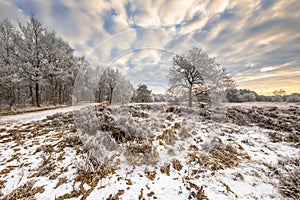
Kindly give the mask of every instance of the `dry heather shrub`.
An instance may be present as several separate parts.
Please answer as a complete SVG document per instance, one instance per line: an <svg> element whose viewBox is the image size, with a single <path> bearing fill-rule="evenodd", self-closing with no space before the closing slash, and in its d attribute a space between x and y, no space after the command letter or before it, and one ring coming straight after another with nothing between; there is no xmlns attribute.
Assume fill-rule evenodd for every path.
<svg viewBox="0 0 300 200"><path fill-rule="evenodd" d="M183 140L191 137L192 136L190 132L191 132L191 131L184 127L181 127L179 130L178 136L179 135L182 140L183 138Z"/></svg>
<svg viewBox="0 0 300 200"><path fill-rule="evenodd" d="M96 135L92 135L82 136L83 145L83 149L86 154L83 155L81 159L76 162L75 164L78 170L81 174L87 174L102 173L104 166L108 167L112 163L114 158L117 154L119 150L119 147L115 140L111 137L109 133L98 131Z"/></svg>
<svg viewBox="0 0 300 200"><path fill-rule="evenodd" d="M166 116L166 119L170 121L174 121L174 118L172 114L170 114Z"/></svg>
<svg viewBox="0 0 300 200"><path fill-rule="evenodd" d="M70 135L69 135L63 139L59 145L59 147L65 148L63 147L69 147L82 146L83 144L81 139L79 135L80 134L75 133Z"/></svg>
<svg viewBox="0 0 300 200"><path fill-rule="evenodd" d="M181 124L177 122L174 124L174 129L179 129L181 126Z"/></svg>
<svg viewBox="0 0 300 200"><path fill-rule="evenodd" d="M155 147L153 147L151 143L146 141L130 141L125 144L124 152L124 156L125 156L128 163L134 166L135 165L154 165L158 162L159 158L159 155Z"/></svg>
<svg viewBox="0 0 300 200"><path fill-rule="evenodd" d="M300 159L299 157L297 158L290 158L286 160L279 162L282 166L280 170L279 171L279 188L282 195L289 198L296 200L300 199Z"/></svg>
<svg viewBox="0 0 300 200"><path fill-rule="evenodd" d="M157 137L158 141L160 139L166 142L166 144L170 145L174 145L176 141L177 138L176 138L175 134L176 132L174 128L169 128L171 129L167 129L163 131L162 135L161 135Z"/></svg>
<svg viewBox="0 0 300 200"><path fill-rule="evenodd" d="M204 145L203 148L204 152L195 151L191 151L188 155L190 159L191 162L194 162L199 164L200 166L214 170L218 170L237 166L239 161L241 158L240 157L248 159L249 157L246 153L242 151L239 147L235 147L234 144L226 144L228 145L223 144L220 138L214 137L211 142Z"/></svg>

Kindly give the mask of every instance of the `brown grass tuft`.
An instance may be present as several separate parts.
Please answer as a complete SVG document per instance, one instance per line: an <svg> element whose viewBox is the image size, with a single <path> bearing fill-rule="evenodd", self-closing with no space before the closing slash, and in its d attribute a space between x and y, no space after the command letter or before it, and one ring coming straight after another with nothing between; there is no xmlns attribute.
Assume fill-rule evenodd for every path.
<svg viewBox="0 0 300 200"><path fill-rule="evenodd" d="M156 171L151 171L145 170L145 173L147 177L148 178L153 181L155 179L156 175Z"/></svg>
<svg viewBox="0 0 300 200"><path fill-rule="evenodd" d="M180 171L183 167L179 160L175 159L172 160L172 165L175 170Z"/></svg>
<svg viewBox="0 0 300 200"><path fill-rule="evenodd" d="M169 176L170 176L170 164L168 163L164 163L164 165L160 168L160 172Z"/></svg>

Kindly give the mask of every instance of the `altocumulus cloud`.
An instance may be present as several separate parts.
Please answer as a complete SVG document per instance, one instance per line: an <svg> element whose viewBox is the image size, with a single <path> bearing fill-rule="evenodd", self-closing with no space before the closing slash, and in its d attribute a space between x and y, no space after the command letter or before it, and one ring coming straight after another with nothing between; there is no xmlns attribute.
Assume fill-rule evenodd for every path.
<svg viewBox="0 0 300 200"><path fill-rule="evenodd" d="M279 0L275 1L265 0L208 0L204 1L192 0L188 1L184 0L169 1L165 0L147 1L120 0L104 1L92 0L88 1L62 0L51 1L29 0L25 1L19 0L0 0L0 19L8 18L16 24L18 20L23 22L33 13L48 29L53 29L76 49L77 53L86 55L92 65L104 65L111 64L119 69L136 83L146 83L153 86L152 90L161 91L167 86L166 76L174 54L183 52L194 46L201 47L211 55L215 56L219 61L234 77L241 88L249 88L263 93L272 91L279 88L285 89L289 92L299 92L300 78L300 0Z"/></svg>

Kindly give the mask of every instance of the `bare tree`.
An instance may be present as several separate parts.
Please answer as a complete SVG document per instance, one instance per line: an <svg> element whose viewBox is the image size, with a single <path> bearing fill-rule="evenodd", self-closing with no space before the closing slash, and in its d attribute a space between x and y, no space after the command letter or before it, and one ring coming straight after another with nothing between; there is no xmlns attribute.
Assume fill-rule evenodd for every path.
<svg viewBox="0 0 300 200"><path fill-rule="evenodd" d="M183 90L188 92L188 97L189 107L193 106L192 105L192 98L194 94L199 98L205 97L209 100L209 96L212 92L217 93L223 91L229 87L233 86L235 84L231 78L215 59L214 57L209 57L207 53L198 48L193 48L184 55L177 55L173 57L173 65L169 73L169 83L171 87L170 90L173 91L179 90Z"/></svg>
<svg viewBox="0 0 300 200"><path fill-rule="evenodd" d="M279 96L283 97L286 96L286 91L284 89L281 89L273 91L274 96Z"/></svg>

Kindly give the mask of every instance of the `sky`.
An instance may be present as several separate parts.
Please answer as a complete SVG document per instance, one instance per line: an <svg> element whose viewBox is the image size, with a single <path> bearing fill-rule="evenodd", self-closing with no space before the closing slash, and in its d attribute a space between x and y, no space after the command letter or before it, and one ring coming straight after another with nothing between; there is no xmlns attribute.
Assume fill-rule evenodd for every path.
<svg viewBox="0 0 300 200"><path fill-rule="evenodd" d="M211 56L215 57L218 61L236 81L238 88L245 88L253 90L261 94L271 94L274 90L282 88L289 93L300 92L300 0L151 0L114 0L110 1L98 0L55 0L51 1L33 0L0 0L0 19L8 19L17 25L17 22L26 23L32 12L47 29L54 30L73 47L78 55L85 55L92 66L101 65L117 68L135 85L142 83L147 84L155 93L162 93L168 86L167 74L172 64L172 57L176 54L182 54L194 47L201 48Z"/></svg>

